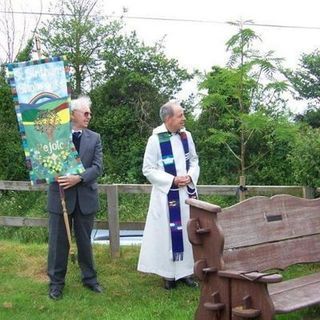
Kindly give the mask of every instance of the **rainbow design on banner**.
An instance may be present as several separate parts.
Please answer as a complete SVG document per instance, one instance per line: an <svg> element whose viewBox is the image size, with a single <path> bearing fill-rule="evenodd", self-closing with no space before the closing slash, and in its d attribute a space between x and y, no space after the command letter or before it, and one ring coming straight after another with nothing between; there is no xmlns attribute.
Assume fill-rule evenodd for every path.
<svg viewBox="0 0 320 320"><path fill-rule="evenodd" d="M11 87L20 132L30 178L32 184L49 183L54 182L57 176L72 174L78 174L84 171L83 166L72 142L70 119L70 110L69 106L70 98L70 88L68 66L65 60L59 57L50 58L18 63L12 63L7 65L8 73L8 80Z"/></svg>

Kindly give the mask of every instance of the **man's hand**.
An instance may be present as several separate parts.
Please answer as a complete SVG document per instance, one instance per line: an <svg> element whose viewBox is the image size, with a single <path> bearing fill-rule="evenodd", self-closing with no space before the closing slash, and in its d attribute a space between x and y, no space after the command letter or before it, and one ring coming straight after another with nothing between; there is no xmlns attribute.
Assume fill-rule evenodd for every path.
<svg viewBox="0 0 320 320"><path fill-rule="evenodd" d="M63 189L67 189L74 186L79 183L81 182L81 177L78 175L69 175L67 176L62 176L58 177L57 181L62 188L63 186Z"/></svg>
<svg viewBox="0 0 320 320"><path fill-rule="evenodd" d="M183 187L187 185L191 182L191 180L190 176L176 176L173 181L175 185L179 187Z"/></svg>

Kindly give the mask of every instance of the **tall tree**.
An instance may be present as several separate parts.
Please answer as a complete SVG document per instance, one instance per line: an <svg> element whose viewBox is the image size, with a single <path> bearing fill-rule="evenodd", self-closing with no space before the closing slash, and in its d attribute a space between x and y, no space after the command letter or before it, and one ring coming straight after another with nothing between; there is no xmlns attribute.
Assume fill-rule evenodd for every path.
<svg viewBox="0 0 320 320"><path fill-rule="evenodd" d="M12 101L10 88L6 86L6 85L0 77L0 151L0 180L26 180L28 176L25 164L25 159L15 116L14 111L14 106Z"/></svg>
<svg viewBox="0 0 320 320"><path fill-rule="evenodd" d="M4 70L0 71L0 180L25 180L28 176L25 164L25 159L17 122L16 117L15 110L10 87L6 81Z"/></svg>
<svg viewBox="0 0 320 320"><path fill-rule="evenodd" d="M319 155L320 151L320 128L313 129L308 126L302 126L297 138L292 140L292 151L290 152L289 159L291 164L295 183L312 187L318 187L320 184L320 159Z"/></svg>
<svg viewBox="0 0 320 320"><path fill-rule="evenodd" d="M0 43L0 108L0 180L26 180L28 175L25 163L25 158L18 129L14 105L10 88L6 80L5 68L6 64L16 61L20 62L29 60L33 46L33 32L30 33L28 38L28 26L25 18L17 20L14 13L11 0L1 0L3 12L0 13L0 32L6 41ZM39 16L32 29L35 30L40 18ZM41 6L40 12L43 10Z"/></svg>
<svg viewBox="0 0 320 320"><path fill-rule="evenodd" d="M146 142L154 127L160 124L159 107L179 91L184 80L190 79L191 75L184 69L180 68L177 61L166 57L160 44L147 46L137 38L136 33L125 36L120 36L107 39L103 56L101 57L105 63L105 69L97 76L101 83L91 94L94 104L94 116L92 124L102 135L106 168L108 176L108 181L137 182L145 181L142 176L141 170L143 154Z"/></svg>
<svg viewBox="0 0 320 320"><path fill-rule="evenodd" d="M295 92L295 97L299 100L306 99L306 108L304 112L296 116L296 120L300 122L304 122L315 128L320 128L320 51L316 50L309 54L302 54L300 61L299 67L294 71L290 70L286 70L285 73L287 77L290 81Z"/></svg>
<svg viewBox="0 0 320 320"><path fill-rule="evenodd" d="M66 55L71 67L71 78L74 89L74 93L78 95L83 91L86 84L90 87L92 83L92 78L97 69L101 66L98 58L100 53L104 46L105 39L112 37L120 31L122 23L119 21L110 21L107 23L104 17L98 14L97 0L59 0L53 10L58 14L45 23L40 30L41 39L45 50L45 54L50 56L61 55Z"/></svg>
<svg viewBox="0 0 320 320"><path fill-rule="evenodd" d="M210 114L211 122L209 141L216 145L224 145L228 151L238 163L238 171L240 176L244 177L248 169L259 163L270 150L264 145L254 143L257 138L263 143L268 143L268 138L275 136L277 132L283 132L277 127L287 121L281 115L285 105L285 100L280 96L287 88L287 84L283 81L277 80L276 76L281 60L274 57L274 53L270 51L264 54L254 48L254 44L259 38L252 29L244 28L240 23L238 32L227 41L227 51L230 52L230 57L226 68L213 67L212 71L206 75L200 86L201 89L206 89L207 93L202 99L203 112L199 120L205 124L206 114ZM290 125L286 123L285 127L289 131ZM278 124L274 123L276 119L281 120ZM280 135L285 139L287 135ZM251 149L255 145L255 150Z"/></svg>
<svg viewBox="0 0 320 320"><path fill-rule="evenodd" d="M290 70L286 70L286 74L292 85L298 94L295 98L302 99L308 99L311 106L320 106L320 50L316 50L309 54L302 54L300 61L299 67L294 71Z"/></svg>

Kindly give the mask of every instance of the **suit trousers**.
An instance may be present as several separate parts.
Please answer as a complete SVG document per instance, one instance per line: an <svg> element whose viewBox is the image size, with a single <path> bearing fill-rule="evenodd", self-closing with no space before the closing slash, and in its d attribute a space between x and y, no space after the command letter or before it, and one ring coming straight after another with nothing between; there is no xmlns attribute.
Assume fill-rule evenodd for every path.
<svg viewBox="0 0 320 320"><path fill-rule="evenodd" d="M65 276L67 272L67 268L69 251L69 244L65 225L63 215L49 212L49 239L48 262L48 274L50 281L50 287L58 287L63 288L65 281ZM91 239L91 235L95 214L83 215L77 203L74 212L69 215L69 222L71 230L73 228L77 246L77 253L78 263L81 270L82 278L82 283L91 285L97 283L97 274L94 266Z"/></svg>

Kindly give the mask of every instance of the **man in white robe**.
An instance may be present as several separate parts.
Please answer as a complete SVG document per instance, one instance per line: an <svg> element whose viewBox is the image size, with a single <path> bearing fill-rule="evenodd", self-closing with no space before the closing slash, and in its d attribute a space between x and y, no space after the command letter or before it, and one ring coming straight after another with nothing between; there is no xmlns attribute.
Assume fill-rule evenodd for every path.
<svg viewBox="0 0 320 320"><path fill-rule="evenodd" d="M189 242L186 227L189 216L189 206L184 202L188 198L187 185L195 189L199 174L198 156L197 156L194 143L190 133L184 129L185 120L184 111L178 102L169 102L160 108L160 114L163 124L153 130L153 132L148 141L145 152L143 166L143 173L153 186L151 194L149 209L146 222L140 254L138 265L138 271L157 274L164 278L164 287L167 289L173 289L176 285L176 280L180 280L191 286L197 285L190 276L193 274L193 267L194 263L191 244ZM173 261L173 257L169 216L168 200L167 195L172 185L179 188L180 207L183 243L184 250L182 261ZM174 176L166 172L164 168L158 135L163 132L171 132L170 141L177 174ZM190 159L189 171L186 168L186 157L185 152L179 132L186 132L189 149Z"/></svg>

